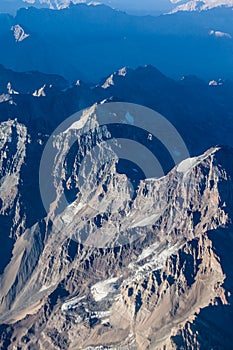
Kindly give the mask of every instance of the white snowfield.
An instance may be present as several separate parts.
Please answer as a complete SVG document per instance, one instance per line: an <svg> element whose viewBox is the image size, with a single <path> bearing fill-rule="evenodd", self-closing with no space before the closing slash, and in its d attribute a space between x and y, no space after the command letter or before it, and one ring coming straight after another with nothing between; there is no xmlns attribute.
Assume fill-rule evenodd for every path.
<svg viewBox="0 0 233 350"><path fill-rule="evenodd" d="M95 347L91 346L84 349L85 350L105 350L114 349L112 348L111 348L103 346L99 346Z"/></svg>
<svg viewBox="0 0 233 350"><path fill-rule="evenodd" d="M210 155L215 153L216 151L220 149L219 147L215 147L211 152L207 152L203 155L197 157L189 158L186 159L181 162L176 168L177 172L181 173L186 174L190 171L197 165Z"/></svg>
<svg viewBox="0 0 233 350"><path fill-rule="evenodd" d="M63 134L68 134L71 130L76 131L82 129L86 124L88 120L89 118L90 120L90 115L89 108L88 110L84 110L79 120L75 121L67 128L63 132ZM92 109L93 112L95 108L95 105L91 107ZM65 126L65 123L64 124Z"/></svg>
<svg viewBox="0 0 233 350"><path fill-rule="evenodd" d="M175 244L176 245L166 247L166 249L159 250L159 245L160 244L156 243L149 247L144 249L141 254L138 258L136 262L132 263L130 263L128 267L132 270L132 274L131 275L128 279L123 282L124 285L129 283L133 281L138 281L143 278L151 271L160 269L165 263L168 257L179 249L179 245ZM140 262L144 260L145 258L145 261L142 266Z"/></svg>
<svg viewBox="0 0 233 350"><path fill-rule="evenodd" d="M114 277L116 278L111 278L107 280L101 281L97 283L91 287L91 292L96 302L98 302L102 300L108 296L108 294L113 293L116 291L114 287L119 278L120 277Z"/></svg>
<svg viewBox="0 0 233 350"><path fill-rule="evenodd" d="M75 297L71 299L68 300L64 303L63 304L61 308L62 312L66 312L67 311L75 308L79 306L82 301L87 297L85 296L81 296L83 297Z"/></svg>
<svg viewBox="0 0 233 350"><path fill-rule="evenodd" d="M51 288L52 287L54 287L52 284L50 285L43 285L40 290L40 292L46 291L47 290Z"/></svg>
<svg viewBox="0 0 233 350"><path fill-rule="evenodd" d="M133 221L131 226L130 227L130 228L143 227L153 225L158 218L159 218L162 213L162 211L159 211L154 214L153 214L146 218L142 219L136 220L136 222Z"/></svg>
<svg viewBox="0 0 233 350"><path fill-rule="evenodd" d="M177 168L177 171L182 173L184 174L190 170L197 164L198 164L199 158L197 157L192 157L194 158L190 158L186 159L179 164Z"/></svg>
<svg viewBox="0 0 233 350"><path fill-rule="evenodd" d="M147 258L153 254L157 249L159 246L159 244L160 243L156 242L155 243L148 247L144 249L140 255L139 256L137 260L137 262L139 262Z"/></svg>

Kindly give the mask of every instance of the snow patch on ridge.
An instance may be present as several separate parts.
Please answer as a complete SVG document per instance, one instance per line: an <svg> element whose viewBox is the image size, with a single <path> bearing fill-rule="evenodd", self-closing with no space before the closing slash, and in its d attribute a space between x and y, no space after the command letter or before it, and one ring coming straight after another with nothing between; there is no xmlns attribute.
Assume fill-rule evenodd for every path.
<svg viewBox="0 0 233 350"><path fill-rule="evenodd" d="M128 267L132 270L132 275L122 283L125 285L133 281L138 281L146 277L151 271L159 269L163 267L168 257L179 249L179 245L175 244L170 246L163 247L162 250L157 242L156 243L144 249L136 262L130 263ZM144 264L141 265L141 261L146 260Z"/></svg>
<svg viewBox="0 0 233 350"><path fill-rule="evenodd" d="M133 228L138 227L143 227L153 225L155 222L160 216L162 212L160 211L158 212L157 212L145 218L141 219L140 220L135 222L133 221L132 225L129 227Z"/></svg>
<svg viewBox="0 0 233 350"><path fill-rule="evenodd" d="M21 42L30 36L30 35L25 33L24 29L19 25L18 24L11 27L12 32L13 30L14 37L16 42Z"/></svg>
<svg viewBox="0 0 233 350"><path fill-rule="evenodd" d="M63 303L61 308L62 312L65 312L69 310L77 307L80 303L80 302L86 298L86 296L81 296L83 297L75 297L68 300L64 303Z"/></svg>
<svg viewBox="0 0 233 350"><path fill-rule="evenodd" d="M137 262L139 262L147 258L155 252L159 246L159 243L157 242L148 247L144 249L140 255L139 256L137 260Z"/></svg>
<svg viewBox="0 0 233 350"><path fill-rule="evenodd" d="M198 157L193 157L195 158L190 158L186 159L179 164L177 168L177 171L182 173L184 174L190 170L197 164L199 159Z"/></svg>
<svg viewBox="0 0 233 350"><path fill-rule="evenodd" d="M83 128L86 124L88 120L90 117L89 110L85 110L82 114L79 120L78 120L73 123L64 131L63 130L63 134L68 134L70 131L75 130L79 130ZM95 105L91 107L91 112L94 112L95 108Z"/></svg>
<svg viewBox="0 0 233 350"><path fill-rule="evenodd" d="M173 4L177 4L182 3L179 5L173 10L169 13L174 13L180 11L199 11L208 10L213 8L225 6L226 7L233 7L233 0L192 0L184 2L183 0L171 0L169 1Z"/></svg>
<svg viewBox="0 0 233 350"><path fill-rule="evenodd" d="M208 151L203 155L196 157L184 159L176 168L177 172L185 174L189 172L191 170L198 164L216 152L220 149L220 147L216 147Z"/></svg>
<svg viewBox="0 0 233 350"><path fill-rule="evenodd" d="M212 36L214 36L218 38L225 38L223 37L231 39L232 37L229 33L218 31L212 30L208 33Z"/></svg>
<svg viewBox="0 0 233 350"><path fill-rule="evenodd" d="M91 292L96 302L98 302L107 297L109 293L113 293L117 290L116 289L114 286L118 280L120 278L118 277L114 277L116 278L111 278L107 280L101 281L97 283L91 287Z"/></svg>
<svg viewBox="0 0 233 350"><path fill-rule="evenodd" d="M126 76L127 74L127 68L125 67L122 68L118 70L118 75L121 76Z"/></svg>

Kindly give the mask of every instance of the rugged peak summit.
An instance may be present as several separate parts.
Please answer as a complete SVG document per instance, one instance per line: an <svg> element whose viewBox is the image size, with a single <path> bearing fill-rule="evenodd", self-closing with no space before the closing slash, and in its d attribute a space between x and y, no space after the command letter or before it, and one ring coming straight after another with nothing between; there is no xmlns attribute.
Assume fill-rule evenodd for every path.
<svg viewBox="0 0 233 350"><path fill-rule="evenodd" d="M130 69L126 67L122 67L122 68L110 75L105 81L102 85L101 87L104 89L106 89L110 87L110 86L114 86L119 80L119 79L123 79L123 78L127 77L128 74L130 74Z"/></svg>
<svg viewBox="0 0 233 350"><path fill-rule="evenodd" d="M17 95L20 93L16 91L12 88L12 86L10 82L9 81L7 85L8 94L13 95Z"/></svg>
<svg viewBox="0 0 233 350"><path fill-rule="evenodd" d="M112 86L117 85L131 83L138 83L141 81L146 81L150 80L152 81L156 81L156 79L159 84L166 82L167 83L172 81L173 80L168 78L164 75L157 69L151 65L144 65L146 66L141 66L135 69L131 69L127 67L124 67L120 69L112 74L104 81L103 82L101 86L102 88L106 89Z"/></svg>

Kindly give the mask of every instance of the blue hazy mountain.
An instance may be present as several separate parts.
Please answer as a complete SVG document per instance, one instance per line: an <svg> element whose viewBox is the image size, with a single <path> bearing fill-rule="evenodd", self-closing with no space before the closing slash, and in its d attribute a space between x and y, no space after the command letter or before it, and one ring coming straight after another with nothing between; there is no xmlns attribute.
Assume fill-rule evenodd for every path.
<svg viewBox="0 0 233 350"><path fill-rule="evenodd" d="M0 51L0 62L6 66L17 71L38 70L43 72L59 74L72 81L79 79L90 81L97 81L122 66L138 67L138 65L153 64L165 73L173 77L179 77L191 72L203 78L233 77L232 57L233 53L233 10L222 8L199 12L185 12L156 17L145 16L141 17L130 15L103 5L96 6L81 4L58 11L47 9L36 9L32 7L19 10L15 17L5 14L0 15L0 27L1 33L0 46L5 49Z"/></svg>
<svg viewBox="0 0 233 350"><path fill-rule="evenodd" d="M100 4L104 4L116 9L123 10L129 13L134 14L143 15L147 14L154 15L160 15L158 14L180 11L200 11L223 6L228 7L233 7L233 0L214 0L216 1L208 0L155 0L147 0L143 1L137 0L101 0L97 1L79 0L2 0L0 4L0 12L14 12L21 7L27 7L31 5L41 8L41 7L55 9L61 9L66 8L73 4L84 3L90 4L91 3L96 5Z"/></svg>
<svg viewBox="0 0 233 350"><path fill-rule="evenodd" d="M31 1L27 2L23 0L1 0L0 5L0 13L3 13L16 14L17 10L18 10L21 8L26 8L29 6L33 5L37 7L38 8L44 8L44 7L48 8L49 6L45 3L40 3L39 1L33 4Z"/></svg>
<svg viewBox="0 0 233 350"><path fill-rule="evenodd" d="M141 2L142 1L126 0L128 1L120 0L102 0L97 2L91 2L97 5L98 4L104 4L116 9L127 11L128 13L132 13L140 15L147 14L157 15L168 12L177 7L168 0L148 0ZM90 1L80 0L62 0L58 1L54 0L2 0L0 4L0 12L15 13L20 8L25 8L29 6L33 6L38 8L42 8L60 9L68 7L73 4L82 3L91 3Z"/></svg>

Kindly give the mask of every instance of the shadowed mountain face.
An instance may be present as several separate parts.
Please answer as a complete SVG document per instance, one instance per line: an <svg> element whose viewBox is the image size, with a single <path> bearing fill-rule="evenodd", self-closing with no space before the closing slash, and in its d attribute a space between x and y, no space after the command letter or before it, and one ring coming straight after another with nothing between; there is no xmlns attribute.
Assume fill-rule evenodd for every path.
<svg viewBox="0 0 233 350"><path fill-rule="evenodd" d="M231 9L221 8L202 12L178 13L157 17L146 16L142 17L131 16L123 12L114 10L106 6L88 6L84 4L80 4L71 8L58 11L32 8L19 10L16 16L0 15L0 28L2 35L0 39L0 45L5 48L0 52L0 62L8 67L18 71L37 70L48 73L60 74L71 81L82 79L86 81L96 81L122 66L129 66L134 67L151 63L169 75L175 77L185 75L191 72L201 77L210 79L222 77L233 77L231 59L233 52L232 38L233 34L232 18L233 14Z"/></svg>
<svg viewBox="0 0 233 350"><path fill-rule="evenodd" d="M0 278L0 348L12 350L16 347L27 349L178 349L230 349L232 341L232 277L233 161L233 151L231 147L215 146L219 144L232 145L233 117L232 105L233 85L230 81L213 81L207 83L191 75L175 82L150 65L135 70L123 68L94 85L78 81L71 86L61 77L41 74L37 72L15 73L1 67L0 140L0 218L1 251ZM162 113L176 128L183 138L192 157L175 166L171 163L164 177L139 180L133 194L126 177L125 164L119 166L119 158L114 148L102 142L118 131L117 137L133 138L138 142L144 137L143 130L130 128L125 133L124 128L115 130L113 125L100 126L101 114L96 102L108 107L107 103L120 101L143 105ZM54 129L69 116L83 108L87 108L78 121L54 136L55 151L49 174L56 188L46 212L42 204L39 189L39 165L46 142ZM89 154L97 146L98 156L92 158L91 172L88 162L81 162L85 154ZM163 159L164 151L156 144L152 150L159 159ZM69 142L75 137L76 142L67 157L66 152ZM69 205L62 207L62 191L66 192ZM127 164L131 172L140 172L131 164Z"/></svg>
<svg viewBox="0 0 233 350"><path fill-rule="evenodd" d="M107 77L95 85L78 81L70 86L59 76L44 76L39 73L10 73L2 68L2 78L0 82L1 89L0 120L5 121L16 117L18 121L26 125L32 134L42 133L50 134L60 122L74 113L101 101L114 102L128 102L143 105L157 111L166 117L176 128L184 139L191 155L201 153L213 145L222 144L233 146L232 139L233 124L232 120L233 110L232 104L233 86L232 81L212 81L208 83L193 76L187 76L178 81L168 78L151 65L135 69L123 68ZM22 84L18 78L22 79Z"/></svg>
<svg viewBox="0 0 233 350"><path fill-rule="evenodd" d="M55 89L62 90L68 87L68 83L65 79L60 76L56 75L49 75L34 71L24 73L20 73L14 72L10 69L6 69L0 64L0 94L8 93L17 94L17 93L24 94L30 94L32 95L37 93L40 88L47 86L51 89ZM13 89L11 85L12 85L13 83Z"/></svg>

